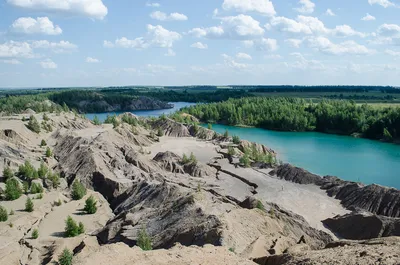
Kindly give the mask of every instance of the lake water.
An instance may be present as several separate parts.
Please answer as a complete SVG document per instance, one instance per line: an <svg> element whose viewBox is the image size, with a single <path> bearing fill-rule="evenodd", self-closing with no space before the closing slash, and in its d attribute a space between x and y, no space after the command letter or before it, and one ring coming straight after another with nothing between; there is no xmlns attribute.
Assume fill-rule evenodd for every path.
<svg viewBox="0 0 400 265"><path fill-rule="evenodd" d="M169 109L155 110L134 111L130 112L138 116L147 117L157 117L162 115L163 114L167 115L175 112L184 107L188 106L195 105L195 103L179 102L175 102L171 103L174 104L174 108ZM84 115L91 120L93 120L95 115L96 116L97 116L101 122L104 122L107 117L107 115L114 115L114 114L118 115L124 113L126 113L126 111L124 112L118 112L98 113L89 113Z"/></svg>
<svg viewBox="0 0 400 265"><path fill-rule="evenodd" d="M309 132L305 133L281 132L270 131L256 128L243 128L220 125L213 125L213 129L220 133L224 133L227 129L231 135L237 135L242 139L261 143L271 148L277 152L280 159L319 175L330 175L337 176L343 179L355 181L360 181L367 184L375 183L400 189L400 145L389 144L365 139ZM149 116L156 117L161 115L173 113L183 107L193 105L192 103L176 102L173 109L146 111L133 111L133 113L139 116ZM96 114L102 122L106 119L107 115L122 114L121 113L108 113L86 114L89 119L93 119Z"/></svg>
<svg viewBox="0 0 400 265"><path fill-rule="evenodd" d="M255 128L243 128L220 125L213 125L213 129L219 133L224 133L227 129L230 135L236 135L243 139L264 144L277 152L280 159L319 175L330 175L337 176L343 179L362 182L368 184L374 183L396 188L400 190L400 145L396 145L372 140L310 132L303 133L283 132L272 131Z"/></svg>

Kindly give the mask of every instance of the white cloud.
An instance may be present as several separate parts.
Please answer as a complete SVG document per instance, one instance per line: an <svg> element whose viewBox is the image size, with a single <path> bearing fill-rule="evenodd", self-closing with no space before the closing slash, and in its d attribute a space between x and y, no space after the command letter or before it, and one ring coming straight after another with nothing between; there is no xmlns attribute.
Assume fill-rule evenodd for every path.
<svg viewBox="0 0 400 265"><path fill-rule="evenodd" d="M298 60L292 63L285 63L285 64L288 68L292 68L302 70L323 70L326 68L325 67L320 61L314 60L308 60L300 53L296 53L298 52L290 54L295 57Z"/></svg>
<svg viewBox="0 0 400 265"><path fill-rule="evenodd" d="M367 12L366 16L365 16L360 20L367 21L372 21L376 20L376 18L368 13Z"/></svg>
<svg viewBox="0 0 400 265"><path fill-rule="evenodd" d="M1 60L1 62L8 64L19 65L17 64L22 64L19 60L15 59L10 59L8 60Z"/></svg>
<svg viewBox="0 0 400 265"><path fill-rule="evenodd" d="M10 28L11 28L11 31L20 33L31 34L39 34L54 35L58 35L62 33L62 29L57 25L55 26L51 20L47 17L39 17L35 19L31 17L21 17L14 21Z"/></svg>
<svg viewBox="0 0 400 265"><path fill-rule="evenodd" d="M263 51L274 51L278 49L279 47L276 40L274 39L263 38L261 39L253 40L243 41L243 45L247 48L255 48L256 50Z"/></svg>
<svg viewBox="0 0 400 265"><path fill-rule="evenodd" d="M332 30L332 34L338 37L348 37L353 36L366 37L366 34L359 32L358 32L353 29L348 25L339 25L341 26L336 26L336 28Z"/></svg>
<svg viewBox="0 0 400 265"><path fill-rule="evenodd" d="M168 49L167 53L165 54L164 55L164 56L171 57L176 56L176 54L172 49Z"/></svg>
<svg viewBox="0 0 400 265"><path fill-rule="evenodd" d="M149 64L145 66L145 69L151 73L155 74L156 73L173 72L177 71L176 70L174 66L160 65Z"/></svg>
<svg viewBox="0 0 400 265"><path fill-rule="evenodd" d="M264 58L267 59L275 60L282 59L282 56L278 54L267 54L269 55L265 55Z"/></svg>
<svg viewBox="0 0 400 265"><path fill-rule="evenodd" d="M302 45L303 40L299 39L286 39L285 42L289 44L291 47L296 48L300 48L301 43Z"/></svg>
<svg viewBox="0 0 400 265"><path fill-rule="evenodd" d="M246 64L236 62L232 57L225 54L220 55L223 57L224 61L224 63L227 67L232 68L238 70L242 70L248 68L248 65Z"/></svg>
<svg viewBox="0 0 400 265"><path fill-rule="evenodd" d="M31 45L26 42L22 42L10 41L0 45L0 58L14 58L12 57L19 58L30 58L34 57L33 51Z"/></svg>
<svg viewBox="0 0 400 265"><path fill-rule="evenodd" d="M38 63L40 64L42 68L47 69L56 69L58 67L57 64L50 59L47 59Z"/></svg>
<svg viewBox="0 0 400 265"><path fill-rule="evenodd" d="M158 3L151 3L150 2L146 3L146 6L149 7L159 8L161 5Z"/></svg>
<svg viewBox="0 0 400 265"><path fill-rule="evenodd" d="M400 26L395 24L384 24L379 27L377 32L379 36L390 37L400 36Z"/></svg>
<svg viewBox="0 0 400 265"><path fill-rule="evenodd" d="M323 53L334 55L347 55L345 54L354 55L366 55L374 53L375 51L367 48L367 47L359 44L354 41L347 41L337 44L333 43L328 39L324 37L318 37L314 38L309 38L308 43L309 47L313 48Z"/></svg>
<svg viewBox="0 0 400 265"><path fill-rule="evenodd" d="M167 14L160 11L155 11L150 14L151 19L152 18L161 21L184 21L188 20L188 17L186 15L178 13L172 13L168 15Z"/></svg>
<svg viewBox="0 0 400 265"><path fill-rule="evenodd" d="M54 52L56 53L60 53L69 52L74 50L78 48L78 46L68 41L52 42L50 42L46 40L40 40L38 41L33 41L32 44L32 48L39 49L50 49Z"/></svg>
<svg viewBox="0 0 400 265"><path fill-rule="evenodd" d="M73 14L82 15L97 19L103 19L107 15L108 11L107 7L103 4L102 0L7 0L8 3L15 6L39 11L42 12L60 12L69 14Z"/></svg>
<svg viewBox="0 0 400 265"><path fill-rule="evenodd" d="M385 53L391 56L398 57L400 57L400 52L387 49L386 51L385 49Z"/></svg>
<svg viewBox="0 0 400 265"><path fill-rule="evenodd" d="M242 53L240 52L236 54L236 58L246 60L252 60L252 57L248 54L246 53Z"/></svg>
<svg viewBox="0 0 400 265"><path fill-rule="evenodd" d="M189 34L199 38L201 37L212 38L235 39L250 39L258 37L263 35L265 31L260 25L258 21L247 15L241 14L237 16L232 16L224 17L220 18L221 22L221 25L207 28L195 28L189 31Z"/></svg>
<svg viewBox="0 0 400 265"><path fill-rule="evenodd" d="M394 6L396 5L392 2L388 0L368 0L368 2L371 6L372 5L376 4L381 6L385 8L393 6Z"/></svg>
<svg viewBox="0 0 400 265"><path fill-rule="evenodd" d="M222 6L224 10L233 10L231 9L241 12L255 12L260 13L264 15L271 16L275 16L276 12L272 3L270 0L224 0L223 4Z"/></svg>
<svg viewBox="0 0 400 265"><path fill-rule="evenodd" d="M336 15L331 9L327 9L325 13L327 16L336 16Z"/></svg>
<svg viewBox="0 0 400 265"><path fill-rule="evenodd" d="M315 4L310 0L299 0L299 5L301 5L301 7L297 8L295 8L296 11L302 13L306 14L310 14L313 13L315 8Z"/></svg>
<svg viewBox="0 0 400 265"><path fill-rule="evenodd" d="M90 57L87 57L86 59L86 63L99 63L102 62L98 59Z"/></svg>
<svg viewBox="0 0 400 265"><path fill-rule="evenodd" d="M174 42L179 40L183 37L179 33L172 31L166 29L159 25L155 26L151 25L147 25L147 33L145 37L141 37L131 40L125 37L118 39L113 43L109 41L104 41L103 46L110 48L112 47L133 48L140 50L141 49L145 49L151 47L172 48Z"/></svg>
<svg viewBox="0 0 400 265"><path fill-rule="evenodd" d="M190 47L200 49L208 49L208 45L206 44L204 44L200 42L195 42L197 43L193 43Z"/></svg>

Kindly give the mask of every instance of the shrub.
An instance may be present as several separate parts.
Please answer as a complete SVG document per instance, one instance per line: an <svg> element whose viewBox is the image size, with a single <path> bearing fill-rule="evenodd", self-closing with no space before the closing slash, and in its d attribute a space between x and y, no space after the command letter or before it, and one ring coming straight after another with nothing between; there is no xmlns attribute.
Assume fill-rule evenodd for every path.
<svg viewBox="0 0 400 265"><path fill-rule="evenodd" d="M73 255L71 251L69 249L65 248L61 254L58 259L58 264L61 265L72 265Z"/></svg>
<svg viewBox="0 0 400 265"><path fill-rule="evenodd" d="M79 234L81 234L85 233L85 229L83 223L81 222L79 222L78 231Z"/></svg>
<svg viewBox="0 0 400 265"><path fill-rule="evenodd" d="M136 126L137 124L138 123L136 118L130 115L125 114L125 115L122 116L122 121L130 125Z"/></svg>
<svg viewBox="0 0 400 265"><path fill-rule="evenodd" d="M69 108L66 104L65 101L62 106L63 111L65 112L69 112Z"/></svg>
<svg viewBox="0 0 400 265"><path fill-rule="evenodd" d="M33 166L29 161L25 161L25 163L24 164L19 166L18 175L23 178L27 180L30 180L39 178L39 176L36 170Z"/></svg>
<svg viewBox="0 0 400 265"><path fill-rule="evenodd" d="M228 149L228 155L233 156L236 154L235 149L231 146L229 146Z"/></svg>
<svg viewBox="0 0 400 265"><path fill-rule="evenodd" d="M39 233L38 229L34 229L31 236L33 239L37 239L39 237Z"/></svg>
<svg viewBox="0 0 400 265"><path fill-rule="evenodd" d="M23 184L23 190L24 194L28 194L29 192L29 183L26 181L24 181Z"/></svg>
<svg viewBox="0 0 400 265"><path fill-rule="evenodd" d="M41 185L38 183L33 182L31 185L31 190L30 188L31 194L34 194L43 193L44 189L43 189L42 185Z"/></svg>
<svg viewBox="0 0 400 265"><path fill-rule="evenodd" d="M245 167L250 167L250 159L248 154L246 153L240 158L239 162Z"/></svg>
<svg viewBox="0 0 400 265"><path fill-rule="evenodd" d="M136 243L141 249L145 251L152 250L152 246L151 239L148 235L145 228L143 226L140 231L138 236L137 243Z"/></svg>
<svg viewBox="0 0 400 265"><path fill-rule="evenodd" d="M43 139L42 138L40 146L43 147L47 145L46 141Z"/></svg>
<svg viewBox="0 0 400 265"><path fill-rule="evenodd" d="M6 181L14 176L14 174L10 167L5 167L3 171L3 176L5 181Z"/></svg>
<svg viewBox="0 0 400 265"><path fill-rule="evenodd" d="M257 208L264 211L265 209L265 208L261 201L259 199L257 202L256 208Z"/></svg>
<svg viewBox="0 0 400 265"><path fill-rule="evenodd" d="M194 136L196 136L198 134L199 130L199 126L196 124L194 124L193 129Z"/></svg>
<svg viewBox="0 0 400 265"><path fill-rule="evenodd" d="M75 200L79 200L83 198L86 194L86 188L81 184L79 180L75 180L72 186L72 194L71 194L73 199Z"/></svg>
<svg viewBox="0 0 400 265"><path fill-rule="evenodd" d="M51 157L52 156L52 152L50 148L48 147L47 146L46 153L45 154L47 158Z"/></svg>
<svg viewBox="0 0 400 265"><path fill-rule="evenodd" d="M228 138L229 137L229 133L227 129L224 134L224 138Z"/></svg>
<svg viewBox="0 0 400 265"><path fill-rule="evenodd" d="M62 204L62 202L60 198L59 200L54 202L54 205L57 206L61 206Z"/></svg>
<svg viewBox="0 0 400 265"><path fill-rule="evenodd" d="M30 117L30 119L28 123L27 128L36 133L40 133L40 125L36 119L32 114Z"/></svg>
<svg viewBox="0 0 400 265"><path fill-rule="evenodd" d="M11 209L9 215L14 215L14 211L12 210Z"/></svg>
<svg viewBox="0 0 400 265"><path fill-rule="evenodd" d="M8 220L8 215L7 211L4 207L0 205L0 222L4 222Z"/></svg>
<svg viewBox="0 0 400 265"><path fill-rule="evenodd" d="M190 162L190 160L185 153L184 155L183 153L182 162L181 160L182 164L186 164Z"/></svg>
<svg viewBox="0 0 400 265"><path fill-rule="evenodd" d="M158 128L157 132L157 136L160 137L164 136L164 132L163 131L161 128Z"/></svg>
<svg viewBox="0 0 400 265"><path fill-rule="evenodd" d="M212 124L209 123L208 126L207 126L209 130L212 130Z"/></svg>
<svg viewBox="0 0 400 265"><path fill-rule="evenodd" d="M19 181L17 179L11 178L6 181L6 185L5 194L7 200L15 200L19 198L22 194L22 190L21 190Z"/></svg>
<svg viewBox="0 0 400 265"><path fill-rule="evenodd" d="M155 135L154 131L151 131L150 133L150 137L154 139L156 135Z"/></svg>
<svg viewBox="0 0 400 265"><path fill-rule="evenodd" d="M28 197L25 204L25 211L29 212L33 212L34 208L34 204L32 200Z"/></svg>
<svg viewBox="0 0 400 265"><path fill-rule="evenodd" d="M49 121L49 118L45 112L43 115L43 120L45 121Z"/></svg>
<svg viewBox="0 0 400 265"><path fill-rule="evenodd" d="M92 214L96 213L97 209L97 205L96 207L97 202L93 196L91 196L85 201L85 205L84 210L87 214Z"/></svg>
<svg viewBox="0 0 400 265"><path fill-rule="evenodd" d="M56 189L57 188L59 187L60 183L60 178L59 174L55 173L49 173L48 178L51 182L52 183L52 187Z"/></svg>
<svg viewBox="0 0 400 265"><path fill-rule="evenodd" d="M65 232L65 236L68 237L74 237L79 235L80 233L80 228L77 224L76 222L72 217L68 216L66 221Z"/></svg>
<svg viewBox="0 0 400 265"><path fill-rule="evenodd" d="M41 162L39 169L37 170L38 174L39 177L43 179L45 178L49 171L49 170L45 164L43 163L45 162Z"/></svg>
<svg viewBox="0 0 400 265"><path fill-rule="evenodd" d="M197 159L195 155L194 156L193 152L190 154L190 158L189 156L190 163L197 164Z"/></svg>
<svg viewBox="0 0 400 265"><path fill-rule="evenodd" d="M233 136L233 143L236 144L240 144L240 140L239 136Z"/></svg>
<svg viewBox="0 0 400 265"><path fill-rule="evenodd" d="M43 193L39 193L41 194L37 195L35 199L39 200L42 199L43 199Z"/></svg>
<svg viewBox="0 0 400 265"><path fill-rule="evenodd" d="M93 124L96 125L101 125L101 122L97 116L98 115L95 115L93 120Z"/></svg>

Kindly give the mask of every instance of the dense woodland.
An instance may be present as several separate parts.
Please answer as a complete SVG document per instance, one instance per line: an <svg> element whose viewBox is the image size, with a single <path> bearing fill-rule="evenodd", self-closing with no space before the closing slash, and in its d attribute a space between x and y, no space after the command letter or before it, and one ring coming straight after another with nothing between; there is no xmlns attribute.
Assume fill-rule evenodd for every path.
<svg viewBox="0 0 400 265"><path fill-rule="evenodd" d="M400 108L393 108L377 109L365 104L360 106L350 101L338 101L326 100L316 104L302 99L290 98L276 98L255 97L251 98L233 99L221 103L201 104L181 110L198 118L204 122L228 124L229 125L240 125L253 126L267 129L283 131L314 131L328 133L333 133L347 135L355 135L367 138L380 140L393 141L400 139Z"/></svg>

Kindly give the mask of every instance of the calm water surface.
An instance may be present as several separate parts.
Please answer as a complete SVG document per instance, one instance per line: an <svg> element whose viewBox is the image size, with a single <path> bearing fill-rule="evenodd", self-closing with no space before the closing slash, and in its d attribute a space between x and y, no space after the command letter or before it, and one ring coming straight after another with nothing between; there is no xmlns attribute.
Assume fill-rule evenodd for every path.
<svg viewBox="0 0 400 265"><path fill-rule="evenodd" d="M306 169L316 174L323 175L334 175L346 180L359 181L369 184L375 183L400 189L400 145L389 144L365 139L359 139L351 137L332 135L317 133L305 133L277 132L254 128L242 128L220 125L213 125L213 129L220 133L224 133L227 129L231 135L237 135L242 139L261 143L271 148L277 152L279 159L284 161ZM155 117L165 114L173 113L183 107L193 105L192 103L176 102L173 109L149 111L133 111L133 113L139 116L150 116ZM106 119L107 115L122 114L121 113L108 113L86 114L89 119L93 119L96 114L102 122Z"/></svg>

